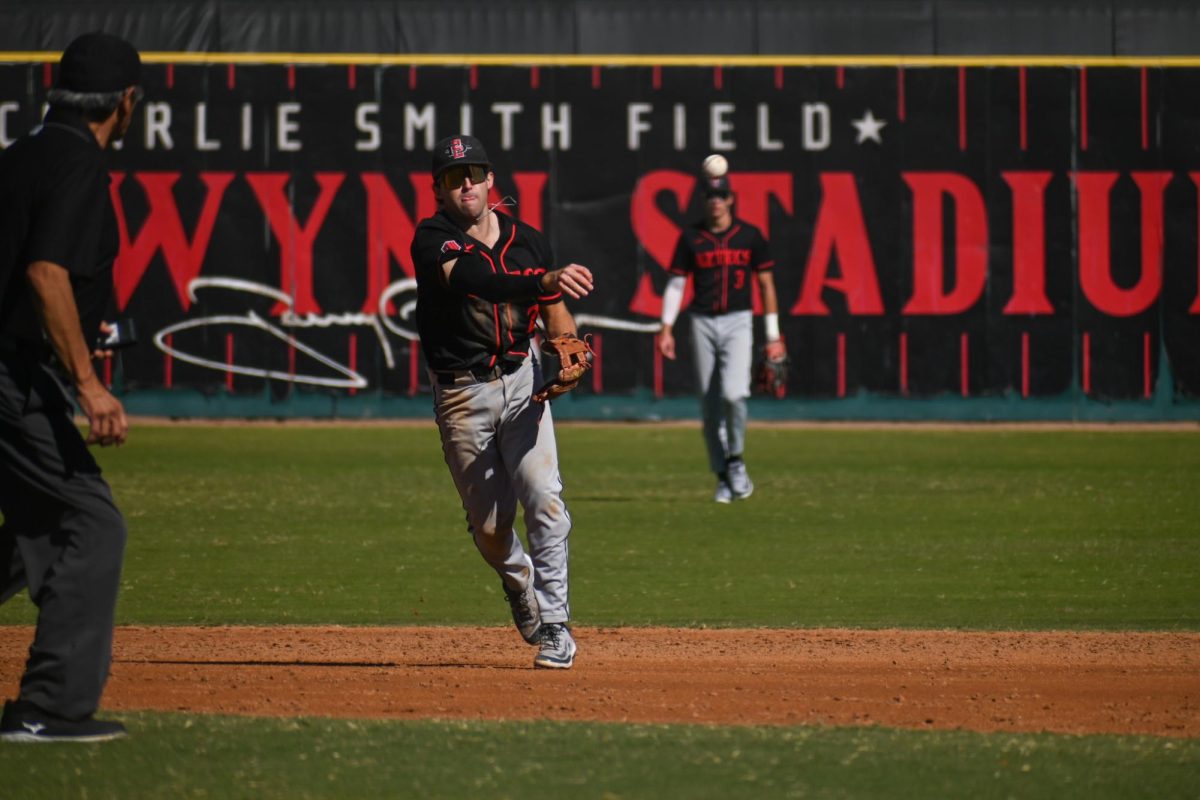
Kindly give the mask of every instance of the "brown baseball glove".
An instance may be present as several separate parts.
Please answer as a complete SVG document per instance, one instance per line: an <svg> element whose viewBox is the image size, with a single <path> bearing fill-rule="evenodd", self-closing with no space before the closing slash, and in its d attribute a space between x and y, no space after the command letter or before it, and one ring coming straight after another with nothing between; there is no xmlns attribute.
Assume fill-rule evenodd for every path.
<svg viewBox="0 0 1200 800"><path fill-rule="evenodd" d="M563 334L556 337L544 340L541 345L542 352L547 356L558 360L558 373L543 385L532 397L535 402L546 402L570 391L576 387L583 376L592 366L593 352L589 344L573 334Z"/></svg>

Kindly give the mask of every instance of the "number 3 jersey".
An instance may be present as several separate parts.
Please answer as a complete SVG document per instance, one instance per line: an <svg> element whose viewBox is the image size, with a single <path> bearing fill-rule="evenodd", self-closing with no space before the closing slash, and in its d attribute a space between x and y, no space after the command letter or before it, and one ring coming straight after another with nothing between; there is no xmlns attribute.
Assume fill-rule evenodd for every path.
<svg viewBox="0 0 1200 800"><path fill-rule="evenodd" d="M702 222L686 228L681 235L668 271L673 275L693 275L694 298L689 309L694 313L713 315L752 309L751 274L773 269L774 263L769 252L768 242L757 228L735 217L728 230L716 233L709 231Z"/></svg>

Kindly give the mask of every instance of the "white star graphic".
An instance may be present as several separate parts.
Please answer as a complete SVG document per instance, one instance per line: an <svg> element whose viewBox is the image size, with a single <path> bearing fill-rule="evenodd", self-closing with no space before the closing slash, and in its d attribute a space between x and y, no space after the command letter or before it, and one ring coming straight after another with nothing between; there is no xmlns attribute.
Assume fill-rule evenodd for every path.
<svg viewBox="0 0 1200 800"><path fill-rule="evenodd" d="M887 124L886 120L876 119L870 109L867 109L861 119L853 120L851 124L857 129L858 133L856 144L861 144L869 139L874 141L879 144L882 144L880 132Z"/></svg>

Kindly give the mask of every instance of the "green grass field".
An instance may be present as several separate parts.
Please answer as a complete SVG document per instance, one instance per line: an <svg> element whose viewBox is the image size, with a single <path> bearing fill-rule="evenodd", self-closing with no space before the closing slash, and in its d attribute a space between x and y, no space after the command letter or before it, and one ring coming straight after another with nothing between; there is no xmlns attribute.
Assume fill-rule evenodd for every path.
<svg viewBox="0 0 1200 800"><path fill-rule="evenodd" d="M747 454L757 490L750 502L714 505L699 434L693 427L561 426L560 449L572 518L572 605L578 625L826 626L997 629L1200 630L1200 431L873 430L752 428ZM143 714L129 716L135 737L112 746L57 749L0 748L0 776L15 776L21 797L143 797L528 796L545 785L578 797L985 796L1194 797L1200 781L1200 741L1127 737L1022 736L875 729L667 727L497 723L291 721ZM179 427L136 428L128 446L100 456L131 529L118 621L122 624L340 623L345 624L505 624L499 584L474 551L432 427ZM0 608L0 624L32 623L33 607L22 597Z"/></svg>

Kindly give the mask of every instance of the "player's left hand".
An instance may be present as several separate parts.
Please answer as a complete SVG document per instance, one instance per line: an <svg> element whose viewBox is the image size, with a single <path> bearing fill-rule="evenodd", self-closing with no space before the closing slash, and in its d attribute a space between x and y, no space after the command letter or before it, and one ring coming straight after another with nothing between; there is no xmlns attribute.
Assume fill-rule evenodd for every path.
<svg viewBox="0 0 1200 800"><path fill-rule="evenodd" d="M576 387L585 373L592 368L594 353L585 339L580 339L573 333L566 333L543 341L541 347L544 354L557 360L559 367L556 376L542 386L533 396L533 401L543 403L568 392Z"/></svg>
<svg viewBox="0 0 1200 800"><path fill-rule="evenodd" d="M765 352L767 359L776 361L781 360L786 357L786 346L783 339L782 338L766 343Z"/></svg>

